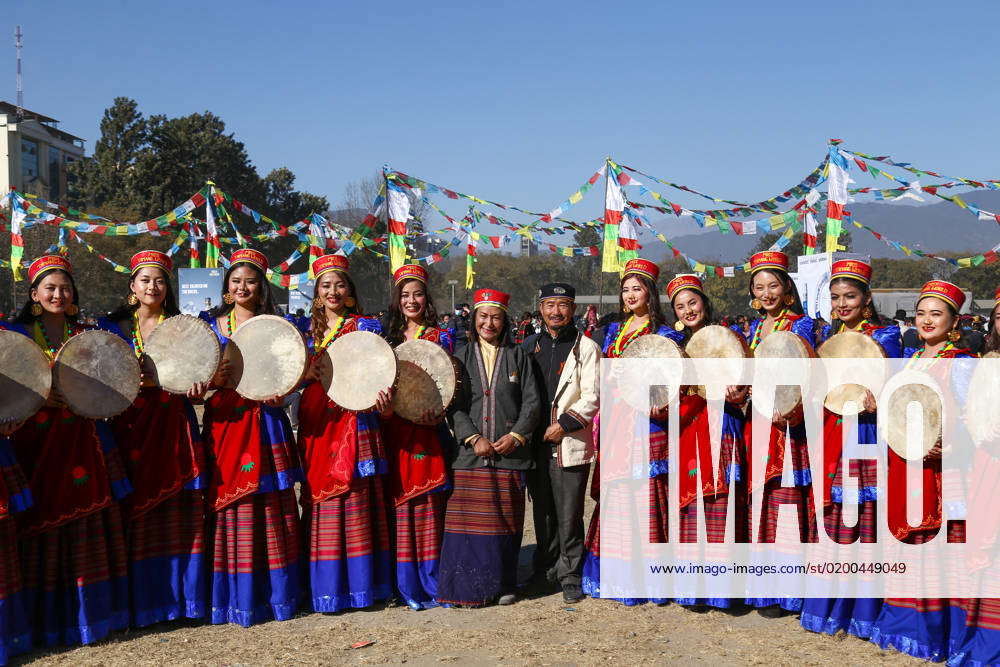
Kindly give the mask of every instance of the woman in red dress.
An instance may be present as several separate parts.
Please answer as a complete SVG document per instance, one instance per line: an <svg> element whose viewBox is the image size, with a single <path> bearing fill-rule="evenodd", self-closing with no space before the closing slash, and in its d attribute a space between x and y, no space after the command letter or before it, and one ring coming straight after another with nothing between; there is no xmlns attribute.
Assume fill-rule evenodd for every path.
<svg viewBox="0 0 1000 667"><path fill-rule="evenodd" d="M293 485L303 477L290 425L283 409L281 396L260 402L244 398L231 388L221 387L207 400L203 423L203 437L213 473L207 492L213 568L210 584L211 623L235 623L245 627L269 620L289 620L295 615L299 604L301 579L299 516ZM248 248L234 251L223 284L223 304L202 315L225 346L238 327L257 315L277 313L273 297L266 281L267 261L263 254ZM213 384L225 384L225 368Z"/></svg>
<svg viewBox="0 0 1000 667"><path fill-rule="evenodd" d="M426 414L420 423L414 423L394 414L387 417L382 423L389 463L389 494L395 508L396 586L402 599L414 610L436 606L438 565L443 534L448 485L445 452L452 440L442 414ZM393 348L407 341L419 339L437 343L449 354L454 350L450 332L435 327L437 315L428 287L428 271L419 265L404 265L394 273L386 336Z"/></svg>
<svg viewBox="0 0 1000 667"><path fill-rule="evenodd" d="M18 535L24 579L26 616L35 631L35 643L43 645L93 643L129 625L128 568L119 501L131 492L112 433L106 422L77 416L67 409L58 391L53 391L46 406L14 432L15 454L28 479L35 506L18 516ZM67 258L51 254L35 260L29 267L30 297L10 328L32 338L51 359L66 341L86 328L77 322L79 297Z"/></svg>
<svg viewBox="0 0 1000 667"><path fill-rule="evenodd" d="M312 606L317 612L336 612L345 609L366 607L392 596L392 558L389 522L386 508L384 479L387 467L377 415L373 412L352 412L342 408L329 399L319 379L319 371L325 348L341 336L354 331L367 331L381 335L381 326L377 320L360 316L356 289L349 275L347 257L327 254L314 261L315 288L309 341L313 359L299 409L299 441L306 473L306 482L302 491L303 523L307 538ZM376 412L383 412L388 408L390 387L380 393Z"/></svg>
<svg viewBox="0 0 1000 667"><path fill-rule="evenodd" d="M135 492L122 504L128 545L131 602L134 625L140 627L178 618L204 618L207 607L207 562L205 552L205 456L197 420L191 401L203 399L207 385L194 385L186 397L169 393L150 382L145 373L143 386L133 405L111 423ZM101 322L101 326L127 340L146 369L142 343L164 319L179 313L170 278L172 260L162 252L146 250L132 256L129 294L124 305Z"/></svg>

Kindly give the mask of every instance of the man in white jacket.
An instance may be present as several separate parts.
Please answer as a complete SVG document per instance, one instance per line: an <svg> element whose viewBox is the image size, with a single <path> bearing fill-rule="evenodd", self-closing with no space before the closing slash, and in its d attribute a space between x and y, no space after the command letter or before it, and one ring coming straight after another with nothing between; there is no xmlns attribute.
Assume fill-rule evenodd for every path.
<svg viewBox="0 0 1000 667"><path fill-rule="evenodd" d="M538 294L538 303L544 325L543 331L524 340L523 346L534 362L543 411L540 428L534 435L536 461L534 469L528 471L528 485L533 505L533 515L538 547L534 555L532 583L538 586L560 584L565 602L572 603L582 599L581 577L584 554L584 533L583 510L590 465L595 457L592 436L592 423L599 404L599 365L601 354L599 346L575 327L573 320L575 308L575 289L566 283L552 283L540 287Z"/></svg>

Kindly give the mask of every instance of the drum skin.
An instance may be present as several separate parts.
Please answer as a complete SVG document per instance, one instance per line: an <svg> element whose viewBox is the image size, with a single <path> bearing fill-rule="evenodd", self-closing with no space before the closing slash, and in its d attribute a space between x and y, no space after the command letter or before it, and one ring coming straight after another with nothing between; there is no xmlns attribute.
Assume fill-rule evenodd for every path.
<svg viewBox="0 0 1000 667"><path fill-rule="evenodd" d="M394 385L397 377L397 359L390 345L377 334L363 331L353 331L339 337L328 346L321 357L320 380L329 398L341 408L351 411L364 411L374 407L378 399L378 393Z"/></svg>
<svg viewBox="0 0 1000 667"><path fill-rule="evenodd" d="M649 372L652 376L650 389L649 404L654 407L662 407L675 400L679 394L683 369L682 359L687 356L679 345L669 338L657 335L644 335L632 341L622 354L620 358L635 358L650 359ZM633 392L625 392L624 398L632 407L640 408L644 405L642 399ZM670 384L662 385L655 384L655 382L670 382Z"/></svg>
<svg viewBox="0 0 1000 667"><path fill-rule="evenodd" d="M965 420L968 431L974 443L978 446L988 442L995 442L1000 439L1000 412L997 408L997 398L1000 394L1000 352L993 351L985 353L976 363L976 368L971 377L965 411Z"/></svg>
<svg viewBox="0 0 1000 667"><path fill-rule="evenodd" d="M140 383L140 369L138 361L130 345L118 336L105 331L89 330L73 336L57 352L52 369L53 385L62 395L71 411L80 416L93 419L106 419L122 413L130 406L138 395Z"/></svg>
<svg viewBox="0 0 1000 667"><path fill-rule="evenodd" d="M48 360L40 348L29 338L13 331L0 330L0 424L22 421L33 415L43 406L49 395L52 384L52 371Z"/></svg>
<svg viewBox="0 0 1000 667"><path fill-rule="evenodd" d="M775 360L794 360L798 359L807 360L815 357L815 353L807 341L797 334L790 331L773 331L762 340L754 351L754 357L758 359ZM777 385L775 392L774 409L782 416L788 416L801 405L802 397L799 385ZM808 368L804 366L806 385L808 387ZM755 372L761 371L768 362L763 365L758 363Z"/></svg>
<svg viewBox="0 0 1000 667"><path fill-rule="evenodd" d="M230 383L240 395L248 399L260 401L290 393L299 385L307 369L308 354L303 336L294 325L281 317L270 315L258 315L246 321L236 329L226 347L225 358L230 361L231 376Z"/></svg>
<svg viewBox="0 0 1000 667"><path fill-rule="evenodd" d="M861 374L874 385L874 392L878 392L888 373L888 366L884 350L873 338L857 331L845 331L832 336L819 346L817 353L820 358L829 359L849 359L882 360L876 372L871 362L865 362L852 371L848 365L828 366L828 386L832 387L825 400L824 406L833 413L840 415L853 415L862 411L867 390L864 385L845 381L853 376L857 380ZM852 401L857 408L849 412L844 408Z"/></svg>
<svg viewBox="0 0 1000 667"><path fill-rule="evenodd" d="M934 377L922 371L907 369L893 375L884 388L879 403L879 426L883 431L885 439L890 448L904 459L919 461L923 459L926 455L942 438L943 414L944 407L940 397L940 386ZM907 445L907 408L912 401L918 403L923 413L922 439L911 457Z"/></svg>
<svg viewBox="0 0 1000 667"><path fill-rule="evenodd" d="M441 414L448 408L455 396L458 379L458 372L452 357L436 343L424 340L412 340L403 343L395 349L398 365L398 374L396 390L393 397L393 411L401 417L410 421L418 422L426 413Z"/></svg>
<svg viewBox="0 0 1000 667"><path fill-rule="evenodd" d="M148 336L143 346L144 355L149 359L156 383L169 393L184 394L196 383L208 383L217 371L221 356L221 348L217 337L209 325L200 318L188 315L176 315L160 323Z"/></svg>
<svg viewBox="0 0 1000 667"><path fill-rule="evenodd" d="M698 359L731 359L731 362L726 362L725 376L740 377L744 366L744 359L750 356L748 346L742 336L727 327L719 325L706 325L692 335L685 346L684 350L688 357ZM700 396L706 397L706 385L697 385L697 391Z"/></svg>

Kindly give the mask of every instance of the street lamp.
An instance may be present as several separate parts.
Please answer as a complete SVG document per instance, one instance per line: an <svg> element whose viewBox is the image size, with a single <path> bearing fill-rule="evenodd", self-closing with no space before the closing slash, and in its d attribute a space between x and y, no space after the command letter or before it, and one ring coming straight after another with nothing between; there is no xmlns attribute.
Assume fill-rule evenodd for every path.
<svg viewBox="0 0 1000 667"><path fill-rule="evenodd" d="M455 311L455 286L459 282L456 280L449 280L448 283L451 287L451 311L453 315Z"/></svg>

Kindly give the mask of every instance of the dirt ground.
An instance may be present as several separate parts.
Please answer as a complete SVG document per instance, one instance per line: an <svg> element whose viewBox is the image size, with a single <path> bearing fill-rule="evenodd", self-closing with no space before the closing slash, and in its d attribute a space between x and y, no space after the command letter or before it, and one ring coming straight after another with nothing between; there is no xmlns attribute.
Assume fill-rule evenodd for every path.
<svg viewBox="0 0 1000 667"><path fill-rule="evenodd" d="M288 622L270 622L246 629L233 625L217 626L176 623L163 624L140 631L119 634L94 646L31 654L12 664L114 666L160 664L250 665L269 664L504 664L549 665L649 664L682 661L692 664L731 665L753 664L846 665L873 663L914 664L918 661L852 637L815 635L800 628L797 616L769 619L745 608L731 613L714 610L700 613L676 605L627 607L613 601L588 599L567 607L559 593L520 601L513 606L478 609L437 609L415 612L405 607L384 607L333 614L304 613ZM528 576L534 537L529 504L521 560L522 578Z"/></svg>

